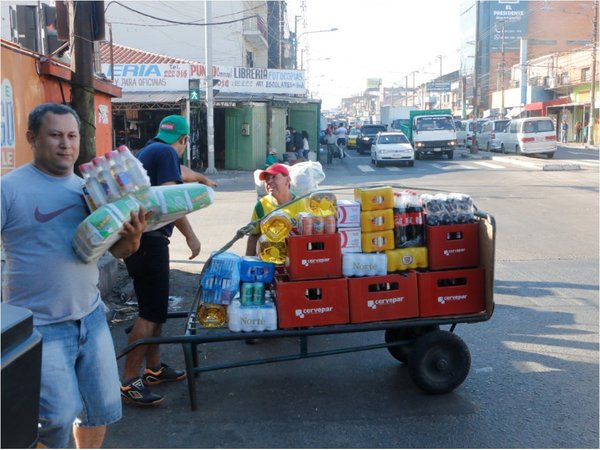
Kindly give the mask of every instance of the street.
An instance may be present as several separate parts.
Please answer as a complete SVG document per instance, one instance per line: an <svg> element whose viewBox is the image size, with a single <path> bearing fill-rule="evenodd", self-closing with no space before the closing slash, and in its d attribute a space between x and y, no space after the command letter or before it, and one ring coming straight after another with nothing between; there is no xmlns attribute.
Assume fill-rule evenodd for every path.
<svg viewBox="0 0 600 450"><path fill-rule="evenodd" d="M495 216L497 225L494 316L487 322L457 326L455 332L467 343L472 357L471 370L465 382L450 394L435 396L425 394L412 383L406 368L383 349L274 364L238 368L204 373L196 381L200 409L191 412L185 382L155 388L167 397L161 407L144 409L124 405L124 418L108 430L105 447L118 448L599 448L599 322L599 243L598 150L561 146L553 159L480 152L477 158L455 156L454 160L419 160L414 167L373 167L367 154L359 157L354 149L327 169L323 188L387 183L415 189L421 193L442 191L469 193L478 208ZM229 171L210 176L219 182L214 205L188 216L204 245L198 261L188 261L188 251L182 236L176 233L171 245L172 286L172 294L189 304L199 281L197 276L210 252L222 248L249 219L256 196L251 172ZM295 338L267 341L251 346L242 341L202 345L199 360L212 363L252 355L276 354L297 344ZM308 342L317 348L381 342L381 332L316 337ZM163 346L164 361L182 368L183 354L178 345ZM163 335L183 335L186 320L172 318L164 327ZM126 321L112 326L117 351L126 345ZM229 251L244 255L245 239L236 242ZM352 189L347 189L340 198L352 198Z"/></svg>

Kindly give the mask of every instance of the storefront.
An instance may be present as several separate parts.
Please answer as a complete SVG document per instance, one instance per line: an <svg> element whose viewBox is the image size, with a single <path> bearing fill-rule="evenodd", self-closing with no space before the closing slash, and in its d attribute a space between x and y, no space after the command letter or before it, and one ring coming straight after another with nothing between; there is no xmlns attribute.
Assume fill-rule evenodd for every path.
<svg viewBox="0 0 600 450"><path fill-rule="evenodd" d="M47 102L69 103L71 99L71 71L69 67L60 62L30 51L5 40L1 40L2 78L2 120L1 169L2 175L32 160L32 153L26 137L28 114L36 105ZM93 83L95 99L96 154L102 154L112 146L112 109L111 98L121 95L121 89L108 82L96 78Z"/></svg>
<svg viewBox="0 0 600 450"><path fill-rule="evenodd" d="M269 150L275 149L282 153L285 147L285 129L289 126L308 132L311 149L318 148L320 101L307 99L303 72L287 70L213 66L213 76L215 81L213 105L215 168L253 170L262 166ZM206 69L203 64L191 62L173 61L169 63L102 64L103 72L114 79L116 84L123 89L122 97L113 101L115 130L114 146L124 143L134 150L141 148L155 134L161 119L168 114L180 114L190 118L190 146L187 153L190 167L198 170L207 166L208 160L205 92L199 90L197 103L189 100L189 80L197 80L201 89L206 83Z"/></svg>

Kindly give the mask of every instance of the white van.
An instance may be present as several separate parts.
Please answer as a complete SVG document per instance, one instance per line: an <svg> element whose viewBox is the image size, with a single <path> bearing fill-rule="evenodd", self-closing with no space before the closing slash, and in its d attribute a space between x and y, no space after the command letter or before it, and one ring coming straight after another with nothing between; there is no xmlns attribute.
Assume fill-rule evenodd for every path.
<svg viewBox="0 0 600 450"><path fill-rule="evenodd" d="M496 134L502 131L510 120L511 119L493 119L482 124L477 136L477 142L479 150L493 151L500 150L501 146L501 142L497 139Z"/></svg>
<svg viewBox="0 0 600 450"><path fill-rule="evenodd" d="M512 119L506 126L502 132L497 132L496 137L501 143L500 148L503 153L514 152L518 154L546 154L548 159L552 159L557 148L555 124L552 119L548 117L530 117L532 118Z"/></svg>
<svg viewBox="0 0 600 450"><path fill-rule="evenodd" d="M474 118L460 121L460 127L457 127L457 145L470 149L472 144L472 140L474 132L475 122ZM482 124L488 120L486 119L477 119L477 124L479 128L477 130L479 134Z"/></svg>

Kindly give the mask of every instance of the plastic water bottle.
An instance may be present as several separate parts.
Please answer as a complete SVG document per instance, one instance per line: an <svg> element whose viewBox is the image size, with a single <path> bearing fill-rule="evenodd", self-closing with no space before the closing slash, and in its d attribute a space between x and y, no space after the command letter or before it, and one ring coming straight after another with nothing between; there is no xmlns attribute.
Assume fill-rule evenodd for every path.
<svg viewBox="0 0 600 450"><path fill-rule="evenodd" d="M138 189L133 183L127 171L121 162L120 155L117 151L110 151L105 154L106 163L113 177L117 184L122 195L134 192Z"/></svg>
<svg viewBox="0 0 600 450"><path fill-rule="evenodd" d="M86 188L92 202L91 208L95 210L99 207L107 203L106 195L96 176L96 172L93 164L89 162L80 165L79 168L85 183Z"/></svg>
<svg viewBox="0 0 600 450"><path fill-rule="evenodd" d="M351 253L347 253L342 255L342 273L344 277L350 277L354 275L354 267L353 269L355 258L355 254Z"/></svg>
<svg viewBox="0 0 600 450"><path fill-rule="evenodd" d="M277 311L274 303L269 300L266 301L264 306L265 322L265 329L268 331L272 331L277 329Z"/></svg>
<svg viewBox="0 0 600 450"><path fill-rule="evenodd" d="M92 161L96 171L96 178L102 187L108 202L114 201L120 198L120 191L118 186L112 176L112 175L105 164L105 159L100 157L95 157Z"/></svg>
<svg viewBox="0 0 600 450"><path fill-rule="evenodd" d="M150 187L150 180L142 164L131 152L127 146L121 144L117 149L120 155L122 163L129 175L134 185L141 189L146 187Z"/></svg>
<svg viewBox="0 0 600 450"><path fill-rule="evenodd" d="M228 325L229 329L233 332L242 332L241 321L241 305L239 299L235 298L228 307L227 311L228 319Z"/></svg>

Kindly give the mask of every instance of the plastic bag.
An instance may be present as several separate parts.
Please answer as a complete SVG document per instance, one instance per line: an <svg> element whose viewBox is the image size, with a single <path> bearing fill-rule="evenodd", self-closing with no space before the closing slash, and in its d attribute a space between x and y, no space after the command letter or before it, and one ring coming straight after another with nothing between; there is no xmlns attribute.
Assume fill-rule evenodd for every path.
<svg viewBox="0 0 600 450"><path fill-rule="evenodd" d="M326 178L321 163L314 161L305 161L303 162L297 163L289 168L291 180L291 185L290 189L292 193L298 196L302 196L318 189L318 185Z"/></svg>

